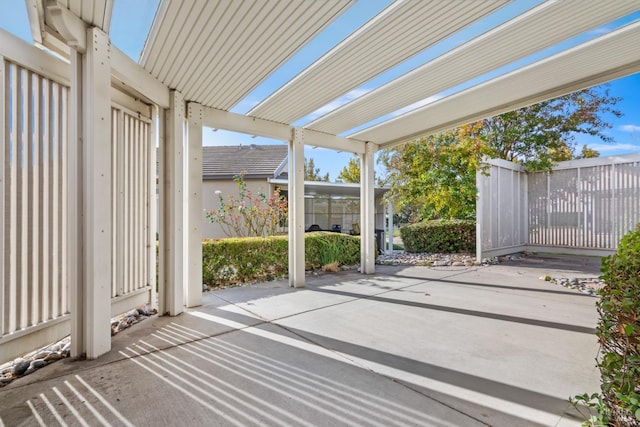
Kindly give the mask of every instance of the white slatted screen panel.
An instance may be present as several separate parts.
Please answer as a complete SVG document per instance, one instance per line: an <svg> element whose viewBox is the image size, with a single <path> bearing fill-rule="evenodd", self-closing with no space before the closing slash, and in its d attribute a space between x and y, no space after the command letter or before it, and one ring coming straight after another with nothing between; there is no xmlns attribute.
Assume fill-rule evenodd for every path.
<svg viewBox="0 0 640 427"><path fill-rule="evenodd" d="M563 168L550 173L542 172L531 173L529 177L529 244L535 245L613 250L617 248L619 240L640 222L640 161L634 160L621 163L606 163L583 167Z"/></svg>
<svg viewBox="0 0 640 427"><path fill-rule="evenodd" d="M67 140L68 88L6 60L2 63L3 75L2 118L4 122L4 134L2 150L2 169L0 225L3 243L1 300L2 304L1 335L6 335L68 314L68 294L65 251L66 245L66 166L65 153Z"/></svg>
<svg viewBox="0 0 640 427"><path fill-rule="evenodd" d="M115 104L112 109L113 185L114 190L113 207L116 223L113 229L114 248L113 255L114 259L113 270L112 298L121 297L147 288L152 284L151 272L155 270L148 267L152 259L150 251L155 249L155 242L151 242L151 188L155 186L155 182L150 184L151 168L156 168L151 163L150 119L141 116Z"/></svg>

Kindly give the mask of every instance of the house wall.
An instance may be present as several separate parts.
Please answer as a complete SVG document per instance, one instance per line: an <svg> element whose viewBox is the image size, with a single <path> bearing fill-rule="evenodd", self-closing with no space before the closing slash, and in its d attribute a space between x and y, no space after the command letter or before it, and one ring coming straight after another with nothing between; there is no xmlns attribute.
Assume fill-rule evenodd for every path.
<svg viewBox="0 0 640 427"><path fill-rule="evenodd" d="M203 212L202 216L203 224L203 238L222 238L229 237L224 233L220 224L212 224L206 217L204 213L219 207L218 196L214 193L219 190L225 201L230 194L238 198L238 188L236 183L231 180L204 180L202 189L203 201ZM264 179L244 179L248 189L254 194L261 192L269 196L273 190L271 184Z"/></svg>
<svg viewBox="0 0 640 427"><path fill-rule="evenodd" d="M329 203L327 197L305 197L305 230L313 224L317 224L324 229L331 229L332 224L341 224L343 233L348 233L354 222L360 223L360 207L359 198L343 198L331 200L331 214L329 215ZM222 238L229 237L224 233L220 224L213 224L206 217L204 213L219 207L218 196L214 193L219 190L225 199L230 195L238 198L238 189L236 183L231 180L204 180L203 185L203 212L202 216L203 224L203 238ZM270 195L274 188L273 184L268 183L265 179L244 179L248 189L255 194L261 192ZM375 205L375 228L384 229L385 206L381 197L377 197Z"/></svg>

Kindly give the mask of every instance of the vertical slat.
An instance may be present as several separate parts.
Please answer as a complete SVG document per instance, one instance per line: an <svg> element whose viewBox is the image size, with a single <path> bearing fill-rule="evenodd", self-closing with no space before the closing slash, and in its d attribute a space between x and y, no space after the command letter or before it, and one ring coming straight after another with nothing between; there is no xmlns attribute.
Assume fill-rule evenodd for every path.
<svg viewBox="0 0 640 427"><path fill-rule="evenodd" d="M69 298L68 261L68 224L66 220L67 216L68 197L67 173L68 157L67 153L68 147L68 122L69 100L69 92L68 88L60 86L60 106L59 121L61 130L60 135L59 153L60 159L59 179L60 183L60 216L59 220L60 234L60 241L58 251L60 255L60 296L61 306L58 315L62 315L68 313L70 304Z"/></svg>
<svg viewBox="0 0 640 427"><path fill-rule="evenodd" d="M140 183L139 182L138 152L139 142L139 121L132 117L133 130L132 131L132 144L131 151L132 173L133 196L132 205L132 223L133 227L132 238L133 267L132 272L132 280L129 292L133 291L137 289L138 279L138 273L140 268L138 232L139 224L138 220L139 216L139 206L138 202L140 197L139 190Z"/></svg>
<svg viewBox="0 0 640 427"><path fill-rule="evenodd" d="M18 303L17 290L18 285L17 280L17 249L18 233L17 210L18 144L18 115L13 113L18 111L18 82L19 78L18 73L18 67L12 63L9 67L10 79L10 104L9 111L12 112L9 126L10 130L8 150L8 156L9 172L7 182L7 186L9 194L8 199L8 221L5 219L5 224L8 230L9 239L8 246L8 252L6 256L9 271L7 284L9 288L5 291L6 299L6 324L7 326L6 333L17 331L17 312L16 308Z"/></svg>
<svg viewBox="0 0 640 427"><path fill-rule="evenodd" d="M50 167L51 148L50 144L51 130L51 83L48 79L43 79L41 87L42 104L41 125L41 145L42 154L40 184L41 198L40 202L42 207L40 215L41 244L40 248L41 270L41 277L42 283L40 292L42 300L41 317L43 321L50 319L52 310L51 289L51 226L50 220L51 216Z"/></svg>
<svg viewBox="0 0 640 427"><path fill-rule="evenodd" d="M40 317L40 273L40 261L39 257L40 235L39 225L40 207L39 203L40 193L39 185L40 163L40 111L41 107L40 102L40 78L36 75L30 72L30 86L32 103L32 107L30 117L30 143L32 147L31 156L29 163L30 167L29 181L31 210L30 221L31 236L30 237L30 269L30 276L29 280L31 289L31 314L30 324L36 324L42 320Z"/></svg>
<svg viewBox="0 0 640 427"><path fill-rule="evenodd" d="M121 242L123 255L122 272L122 277L121 292L124 294L129 281L128 275L130 270L129 265L130 261L128 241L130 232L129 227L130 222L129 213L129 190L130 186L129 163L129 120L128 115L122 113L122 121L123 129L122 131L123 139L121 147L123 153L122 157L123 161L122 167L123 173L122 177L123 183L123 196L122 200L124 217L122 218L124 234Z"/></svg>
<svg viewBox="0 0 640 427"><path fill-rule="evenodd" d="M138 119L136 121L138 126L135 151L137 171L137 194L136 203L137 207L136 224L136 237L137 243L136 248L137 260L135 289L138 289L142 287L142 283L144 267L143 260L143 234L144 230L143 213L143 204L144 200L143 185L144 184L142 166L142 155L143 141L142 136L144 124Z"/></svg>
<svg viewBox="0 0 640 427"><path fill-rule="evenodd" d="M147 263L146 250L147 238L146 240L148 222L146 221L147 191L147 174L145 166L147 157L146 154L146 133L147 123L141 120L140 135L140 145L138 154L139 158L140 180L140 195L139 204L140 208L139 221L139 242L140 264L140 268L138 286L139 289L145 287L147 282L146 279Z"/></svg>
<svg viewBox="0 0 640 427"><path fill-rule="evenodd" d="M118 186L119 181L118 176L118 153L119 151L117 145L118 141L117 134L117 115L116 111L112 106L111 111L111 121L110 136L112 153L111 154L113 160L112 167L112 188L114 189L111 202L112 215L116 220L112 232L112 273L113 281L111 285L111 298L117 295L118 277L118 247L119 225L118 221L119 215L118 213L120 192Z"/></svg>
<svg viewBox="0 0 640 427"><path fill-rule="evenodd" d="M8 158L7 151L9 146L8 123L7 117L9 98L8 81L9 83L8 65L5 61L3 56L0 54L0 309L2 313L0 315L0 337L6 333L6 321L5 317L8 311L5 305L5 291L9 285L5 274L7 271L6 265L5 222L6 218L5 211L8 205L5 199L7 181L6 176L10 167L6 162Z"/></svg>
<svg viewBox="0 0 640 427"><path fill-rule="evenodd" d="M59 314L60 301L59 282L59 256L58 249L59 235L60 231L58 227L60 220L59 179L59 158L58 154L59 136L59 123L58 119L59 111L59 95L58 84L53 83L50 87L51 95L50 99L51 103L50 120L50 179L51 205L50 228L51 237L50 248L50 257L51 261L50 265L51 283L50 281L52 307L51 308L51 317L56 318Z"/></svg>
<svg viewBox="0 0 640 427"><path fill-rule="evenodd" d="M148 169L147 164L148 158L148 123L142 121L142 128L140 156L141 172L141 230L141 244L140 249L142 258L141 261L141 279L139 285L140 289L144 287L148 284L148 279L147 274L148 270L147 266L148 264L148 229L149 225L148 218Z"/></svg>
<svg viewBox="0 0 640 427"><path fill-rule="evenodd" d="M148 128L148 135L147 139L148 149L147 163L148 171L148 196L147 200L148 206L148 215L147 220L149 225L147 253L148 251L148 266L147 264L148 283L151 289L151 304L154 309L158 307L156 287L156 268L157 260L156 243L157 221L157 197L156 193L157 185L157 161L156 138L155 130L158 119L158 109L154 107L152 114L152 121Z"/></svg>
<svg viewBox="0 0 640 427"><path fill-rule="evenodd" d="M17 307L18 311L18 328L21 329L27 326L28 308L28 239L28 224L29 220L28 201L28 159L29 153L27 137L28 137L27 120L29 109L29 102L28 79L26 70L20 69L18 74L19 78L18 108L16 112L19 120L18 125L18 137L17 141L18 151L18 184L17 188L18 196L18 222L17 224L19 232L18 251L18 287L17 291L18 301Z"/></svg>
<svg viewBox="0 0 640 427"><path fill-rule="evenodd" d="M126 230L124 246L125 250L125 281L123 289L123 293L129 292L131 288L132 276L131 274L133 265L131 248L132 220L131 214L133 197L132 192L133 185L132 166L131 157L132 159L132 147L133 143L132 132L132 119L129 115L125 115L126 135L125 141L126 143L125 150L126 148L125 163L126 171L125 175L126 179L126 200L125 204L126 218Z"/></svg>
<svg viewBox="0 0 640 427"><path fill-rule="evenodd" d="M124 275L124 253L123 249L124 223L125 214L124 207L124 172L123 168L124 154L124 137L123 114L119 109L112 108L112 143L114 150L114 202L115 206L114 217L116 221L114 229L115 240L114 247L114 282L112 288L112 297L116 296L123 293Z"/></svg>

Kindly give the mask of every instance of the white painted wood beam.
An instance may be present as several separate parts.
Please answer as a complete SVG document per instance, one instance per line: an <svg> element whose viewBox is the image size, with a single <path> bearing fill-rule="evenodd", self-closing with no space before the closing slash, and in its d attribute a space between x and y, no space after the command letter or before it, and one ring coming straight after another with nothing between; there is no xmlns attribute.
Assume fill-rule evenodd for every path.
<svg viewBox="0 0 640 427"><path fill-rule="evenodd" d="M162 108L169 108L170 103L169 96L169 88L163 84L116 47L112 47L112 71L113 83L129 92L133 92L142 99L149 103L155 104Z"/></svg>
<svg viewBox="0 0 640 427"><path fill-rule="evenodd" d="M266 137L284 141L290 141L292 132L291 127L285 124L279 123L257 118L250 117L235 113L203 106L203 125L217 129L221 129L253 135Z"/></svg>
<svg viewBox="0 0 640 427"><path fill-rule="evenodd" d="M160 181L160 207L161 211L160 244L161 261L160 266L160 313L174 316L183 312L184 300L185 266L185 234L184 191L185 187L184 152L184 135L185 107L184 96L179 92L173 90L170 94L170 108L165 113L164 135L160 142L159 150L161 154Z"/></svg>
<svg viewBox="0 0 640 427"><path fill-rule="evenodd" d="M292 138L289 142L289 161L288 218L288 246L289 260L288 264L289 274L289 283L291 287L300 288L305 286L305 271L304 208L304 160L305 130L297 127L293 129Z"/></svg>
<svg viewBox="0 0 640 427"><path fill-rule="evenodd" d="M286 124L271 121L207 107L203 107L203 125L214 128L271 138L285 141L289 141L294 128ZM305 145L309 145L336 150L361 154L365 151L364 142L357 140L344 138L308 129L304 129L304 133Z"/></svg>
<svg viewBox="0 0 640 427"><path fill-rule="evenodd" d="M187 283L185 287L185 301L187 308L202 305L202 235L203 213L202 188L202 158L203 154L202 143L202 127L203 109L201 105L196 103L188 103L188 143L187 166L187 193L185 208L187 212L188 230L186 234L187 241L186 248Z"/></svg>
<svg viewBox="0 0 640 427"><path fill-rule="evenodd" d="M86 31L87 52L83 59L82 108L74 111L82 116L83 130L83 160L82 164L84 241L83 255L84 269L83 275L84 295L84 340L86 357L93 360L111 349L111 338L109 326L112 277L112 228L114 220L112 209L112 188L111 109L110 93L111 89L110 44L107 34L95 27Z"/></svg>
<svg viewBox="0 0 640 427"><path fill-rule="evenodd" d="M365 142L358 140L345 138L309 129L305 129L305 141L306 145L309 145L357 154L365 154Z"/></svg>
<svg viewBox="0 0 640 427"><path fill-rule="evenodd" d="M58 4L56 0L48 0L45 7L46 11L45 18L46 23L58 31L69 46L82 53L86 52L88 40L87 39L87 24L63 5Z"/></svg>
<svg viewBox="0 0 640 427"><path fill-rule="evenodd" d="M64 85L68 87L70 83L69 72L69 65L62 61L43 51L37 49L33 49L31 45L23 40L0 28L0 55L11 58L11 61Z"/></svg>
<svg viewBox="0 0 640 427"><path fill-rule="evenodd" d="M375 144L371 143L367 143L365 153L361 155L361 174L360 179L361 185L360 189L361 233L361 272L365 274L373 274L375 271L375 262L377 247L375 243L375 215L374 172L374 154L377 148Z"/></svg>

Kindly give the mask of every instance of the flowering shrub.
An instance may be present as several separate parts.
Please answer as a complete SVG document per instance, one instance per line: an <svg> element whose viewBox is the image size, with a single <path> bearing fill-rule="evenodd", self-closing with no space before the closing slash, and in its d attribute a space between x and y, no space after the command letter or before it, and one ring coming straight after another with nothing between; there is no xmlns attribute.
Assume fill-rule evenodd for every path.
<svg viewBox="0 0 640 427"><path fill-rule="evenodd" d="M222 230L228 237L260 237L277 234L278 227L286 221L287 215L287 200L280 193L278 188L269 197L261 191L254 195L252 191L248 189L244 177L244 172L233 178L238 188L238 197L229 194L225 199L220 191L215 191L219 204L218 208L205 213L207 218L210 222L220 224Z"/></svg>

